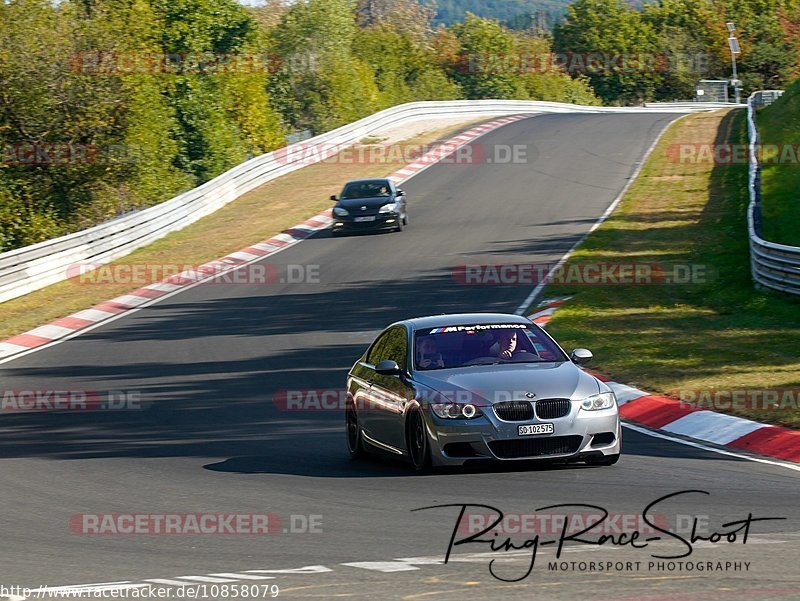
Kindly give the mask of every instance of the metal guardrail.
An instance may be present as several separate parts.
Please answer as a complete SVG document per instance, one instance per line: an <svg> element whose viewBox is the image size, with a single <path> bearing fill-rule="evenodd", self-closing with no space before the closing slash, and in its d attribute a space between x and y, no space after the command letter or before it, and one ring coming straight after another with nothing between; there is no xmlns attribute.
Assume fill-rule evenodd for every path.
<svg viewBox="0 0 800 601"><path fill-rule="evenodd" d="M755 91L747 100L747 121L749 141L749 180L748 235L749 233L752 277L758 285L792 294L800 295L800 247L797 247L770 242L761 237L761 167L758 161L760 138L755 121L756 107L768 105L782 94L782 90Z"/></svg>
<svg viewBox="0 0 800 601"><path fill-rule="evenodd" d="M78 264L104 264L119 258L170 233L184 228L264 183L314 162L303 152L292 153L311 144L323 145L327 152L320 152L314 159L321 160L373 133L420 119L493 116L527 113L575 113L693 112L715 108L706 104L696 103L690 106L648 108L636 107L597 107L535 101L491 100L433 101L408 103L389 108L348 125L249 160L198 187L162 203L118 218L82 231L0 254L0 303L66 279L72 275L70 268Z"/></svg>
<svg viewBox="0 0 800 601"><path fill-rule="evenodd" d="M707 110L719 108L729 108L737 106L744 106L744 104L737 104L733 102L695 101L683 101L679 102L648 102L643 104L644 107L652 109L657 108L690 109L705 109Z"/></svg>

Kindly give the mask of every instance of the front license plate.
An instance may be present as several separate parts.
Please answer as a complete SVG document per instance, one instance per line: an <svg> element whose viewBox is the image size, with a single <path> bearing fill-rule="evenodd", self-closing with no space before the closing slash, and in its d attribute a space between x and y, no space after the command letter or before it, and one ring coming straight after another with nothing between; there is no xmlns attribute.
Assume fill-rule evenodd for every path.
<svg viewBox="0 0 800 601"><path fill-rule="evenodd" d="M542 424L520 425L518 427L518 436L524 436L546 434L552 434L554 431L554 423L544 423Z"/></svg>
<svg viewBox="0 0 800 601"><path fill-rule="evenodd" d="M354 222L368 222L375 221L376 217L374 216L359 216L361 217L356 217L354 218Z"/></svg>

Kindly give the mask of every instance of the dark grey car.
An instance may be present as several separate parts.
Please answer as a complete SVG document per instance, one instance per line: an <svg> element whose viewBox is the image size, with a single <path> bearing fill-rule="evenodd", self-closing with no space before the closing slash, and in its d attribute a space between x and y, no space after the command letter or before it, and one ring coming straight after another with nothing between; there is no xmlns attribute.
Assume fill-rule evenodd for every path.
<svg viewBox="0 0 800 601"><path fill-rule="evenodd" d="M398 322L385 329L351 368L347 380L346 430L349 453L356 458L368 449L378 449L409 460L419 471L431 465L458 465L481 460L512 461L536 459L584 461L595 465L610 465L618 461L621 445L621 432L616 398L608 386L578 366L591 359L591 352L578 348L569 355L543 330L523 316L475 313L422 317Z"/></svg>
<svg viewBox="0 0 800 601"><path fill-rule="evenodd" d="M348 232L379 231L383 230L401 231L408 222L407 201L404 191L396 187L393 181L387 178L375 178L349 181L345 185L339 197L330 196L336 203L332 210L333 221L332 230L333 235Z"/></svg>

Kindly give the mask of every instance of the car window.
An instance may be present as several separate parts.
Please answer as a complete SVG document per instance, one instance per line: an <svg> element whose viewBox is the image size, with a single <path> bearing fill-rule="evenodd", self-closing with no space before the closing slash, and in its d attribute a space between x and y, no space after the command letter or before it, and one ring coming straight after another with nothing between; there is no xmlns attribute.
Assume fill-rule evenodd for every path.
<svg viewBox="0 0 800 601"><path fill-rule="evenodd" d="M381 360L379 359L382 349L385 345L389 332L385 331L378 337L369 350L366 357L366 362L371 365L375 365Z"/></svg>
<svg viewBox="0 0 800 601"><path fill-rule="evenodd" d="M531 324L509 323L511 324L469 324L421 329L416 331L414 337L414 353L415 369L426 370L464 367L497 363L566 361L567 357L549 337L535 325Z"/></svg>
<svg viewBox="0 0 800 601"><path fill-rule="evenodd" d="M402 326L395 326L389 330L383 335L370 352L368 358L368 363L375 365L381 361L386 360L395 360L401 369L406 369L407 365L407 340L406 329Z"/></svg>
<svg viewBox="0 0 800 601"><path fill-rule="evenodd" d="M388 181L378 180L377 181L361 182L354 182L346 184L341 194L341 199L354 199L358 198L387 197L391 195L392 191Z"/></svg>

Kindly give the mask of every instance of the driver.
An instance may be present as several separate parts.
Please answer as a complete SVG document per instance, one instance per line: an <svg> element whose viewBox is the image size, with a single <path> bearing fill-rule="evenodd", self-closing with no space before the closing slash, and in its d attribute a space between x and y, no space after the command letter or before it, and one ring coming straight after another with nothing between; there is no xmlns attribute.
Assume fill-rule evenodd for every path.
<svg viewBox="0 0 800 601"><path fill-rule="evenodd" d="M503 330L495 334L495 342L490 348L490 352L492 355L502 359L511 359L517 347L517 331L513 330Z"/></svg>

